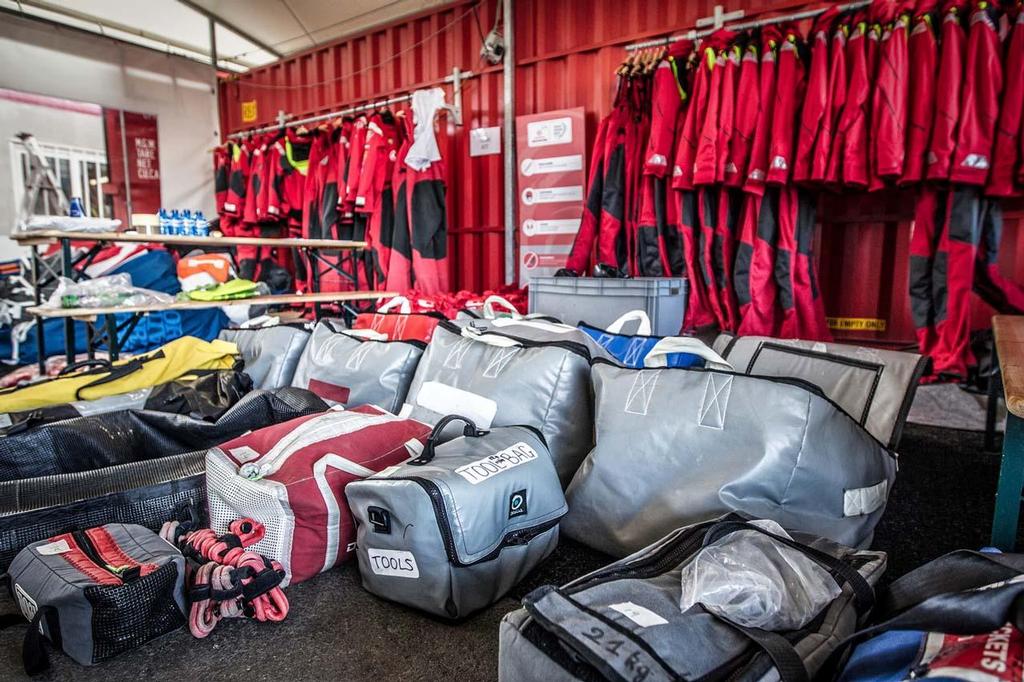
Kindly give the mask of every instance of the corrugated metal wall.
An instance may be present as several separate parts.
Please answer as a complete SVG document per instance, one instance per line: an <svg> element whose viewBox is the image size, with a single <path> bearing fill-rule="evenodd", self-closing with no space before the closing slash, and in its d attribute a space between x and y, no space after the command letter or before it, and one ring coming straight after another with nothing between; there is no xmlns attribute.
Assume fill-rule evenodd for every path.
<svg viewBox="0 0 1024 682"><path fill-rule="evenodd" d="M449 167L450 258L453 287L479 290L498 287L503 280L502 157L469 158L468 131L476 127L502 124L502 79L500 69L483 65L478 55L480 42L474 7L485 33L494 21L495 0L458 2L265 67L221 85L222 129L226 132L272 123L279 109L295 115L315 114L400 93L444 78L454 66L480 74L464 85L464 127L449 126L440 142ZM588 149L599 118L608 112L614 83L613 71L623 57L625 43L692 27L697 18L711 15L715 0L680 1L674 0L516 0L516 95L517 115L582 105L588 113ZM830 200L823 202L825 221L819 236L822 287L828 316L886 319L886 332L846 332L840 336L892 343L912 342L906 267L912 197L899 194L854 201ZM1003 260L1008 272L1024 272L1024 242L1016 239L1021 213L1009 213ZM748 16L767 11L787 11L807 4L799 1L742 0L726 2L726 10L744 9ZM240 106L247 101L257 102L257 120L243 125Z"/></svg>

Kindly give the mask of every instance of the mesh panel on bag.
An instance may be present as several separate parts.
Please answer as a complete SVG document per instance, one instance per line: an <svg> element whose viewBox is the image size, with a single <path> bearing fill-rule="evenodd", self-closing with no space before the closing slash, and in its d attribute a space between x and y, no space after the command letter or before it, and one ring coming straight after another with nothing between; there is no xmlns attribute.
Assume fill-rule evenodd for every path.
<svg viewBox="0 0 1024 682"><path fill-rule="evenodd" d="M115 493L96 500L90 499L72 505L30 512L0 519L0 571L6 570L20 550L32 543L75 529L96 527L110 523L128 523L141 525L156 532L180 505L191 503L203 514L205 508L205 481L202 474L182 480Z"/></svg>
<svg viewBox="0 0 1024 682"><path fill-rule="evenodd" d="M228 532L230 522L240 518L252 518L263 524L265 529L264 538L247 549L279 561L290 572L291 537L294 526L293 518L290 510L276 493L276 489L266 481L257 483L241 477L231 463L220 457L210 456L207 461L206 473L207 479L207 494L211 528L218 533Z"/></svg>
<svg viewBox="0 0 1024 682"><path fill-rule="evenodd" d="M120 586L93 586L85 589L84 594L92 606L93 663L108 659L185 625L185 617L179 609L173 596L178 574L175 563L169 563L152 573Z"/></svg>

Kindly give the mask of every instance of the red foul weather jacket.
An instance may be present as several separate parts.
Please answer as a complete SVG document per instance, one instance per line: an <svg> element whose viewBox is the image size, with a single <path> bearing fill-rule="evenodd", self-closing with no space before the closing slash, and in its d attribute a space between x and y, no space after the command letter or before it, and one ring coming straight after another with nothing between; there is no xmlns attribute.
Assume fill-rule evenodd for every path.
<svg viewBox="0 0 1024 682"><path fill-rule="evenodd" d="M249 173L249 151L244 145L236 143L229 143L230 155L230 163L228 175L228 187L223 206L223 213L232 216L241 217L243 212Z"/></svg>
<svg viewBox="0 0 1024 682"><path fill-rule="evenodd" d="M822 135L828 118L830 85L829 78L830 63L829 54L832 26L838 15L838 9L833 6L816 18L810 33L810 66L807 85L797 131L797 144L793 168L793 180L798 183L807 184L812 180L812 167L816 143Z"/></svg>
<svg viewBox="0 0 1024 682"><path fill-rule="evenodd" d="M903 174L905 160L910 74L908 36L914 0L875 0L874 5L881 5L877 19L883 26L875 75L872 105L872 122L870 140L873 150L874 174L881 179L895 179Z"/></svg>
<svg viewBox="0 0 1024 682"><path fill-rule="evenodd" d="M230 170L230 142L227 146L217 147L214 151L213 159L214 165L215 193L215 203L217 214L220 215L224 213L224 204L228 190L228 181Z"/></svg>
<svg viewBox="0 0 1024 682"><path fill-rule="evenodd" d="M767 179L768 183L782 185L788 183L792 173L799 109L806 87L806 67L803 57L800 53L803 48L803 41L795 26L788 26L785 31L784 37L779 46L774 111L773 115Z"/></svg>
<svg viewBox="0 0 1024 682"><path fill-rule="evenodd" d="M711 68L715 58L713 50L703 46L693 55L690 96L681 127L677 137L676 151L674 159L672 185L675 190L694 189L694 176L697 153L711 86Z"/></svg>
<svg viewBox="0 0 1024 682"><path fill-rule="evenodd" d="M831 340L831 334L827 326L823 303L821 298L813 252L813 242L817 197L793 186L780 188L778 220L778 241L776 251L775 275L782 318L778 334L782 338L794 338L825 341Z"/></svg>
<svg viewBox="0 0 1024 682"><path fill-rule="evenodd" d="M733 131L730 139L729 152L724 169L725 180L724 184L729 187L742 187L746 174L754 133L758 120L760 103L759 68L759 49L756 39L751 38L743 50L737 86L738 106L735 106Z"/></svg>
<svg viewBox="0 0 1024 682"><path fill-rule="evenodd" d="M632 125L629 113L624 105L619 104L613 111L604 140L605 146L600 219L597 235L597 258L598 262L628 270L630 261L627 240L626 220L628 183L627 172L627 144L628 128Z"/></svg>
<svg viewBox="0 0 1024 682"><path fill-rule="evenodd" d="M869 185L867 130L867 112L871 86L868 58L869 27L865 16L861 14L855 24L847 44L847 55L848 71L847 92L839 125L842 147L841 156L837 159L842 185L852 188L864 189Z"/></svg>
<svg viewBox="0 0 1024 682"><path fill-rule="evenodd" d="M720 92L718 142L717 147L717 164L715 178L716 183L724 183L728 177L726 171L729 166L736 168L736 164L729 159L732 146L731 142L734 135L737 121L737 104L736 100L738 83L740 76L743 45L734 42L725 52L725 62ZM743 106L748 104L745 100Z"/></svg>
<svg viewBox="0 0 1024 682"><path fill-rule="evenodd" d="M408 211L412 251L413 285L417 290L425 294L447 293L449 289L447 250L448 234L445 174L445 161L438 160L422 171L407 167L406 180L408 194Z"/></svg>
<svg viewBox="0 0 1024 682"><path fill-rule="evenodd" d="M964 83L962 92L957 142L950 177L951 182L981 186L985 185L992 165L992 146L998 117L1003 80L1001 44L997 25L998 11L989 0L976 1L970 15L966 65L964 71Z"/></svg>
<svg viewBox="0 0 1024 682"><path fill-rule="evenodd" d="M713 184L720 179L720 165L724 168L724 157L728 149L727 142L723 147L721 137L723 129L731 136L732 124L733 93L724 91L725 86L735 90L735 69L726 67L732 62L733 66L739 63L728 60L728 48L736 36L732 31L720 30L713 33L701 47L703 58L698 66L699 71L707 71L703 76L707 94L698 135L695 155L693 159L693 182L695 186ZM726 84L727 77L730 82Z"/></svg>
<svg viewBox="0 0 1024 682"><path fill-rule="evenodd" d="M930 180L949 180L957 140L957 129L960 118L961 96L964 73L964 59L966 48L966 34L962 24L966 0L948 0L943 8L942 24L940 32L940 51L933 124L927 157L926 178Z"/></svg>
<svg viewBox="0 0 1024 682"><path fill-rule="evenodd" d="M589 274L591 267L594 263L594 250L600 224L601 206L603 194L605 139L612 115L603 118L599 124L594 144L591 151L587 196L583 209L580 226L574 239L572 248L566 262L566 268L580 274ZM401 221L398 203L402 201L405 194L402 190L403 184L395 184L399 189L396 195L396 221ZM404 151L399 153L399 167L405 167L403 162L405 155ZM398 222L396 222L396 233L400 230ZM399 169L396 174L403 172Z"/></svg>
<svg viewBox="0 0 1024 682"><path fill-rule="evenodd" d="M759 111L749 156L744 191L763 194L765 182L767 178L772 127L772 118L775 110L776 70L779 43L783 37L777 25L770 25L763 28L761 34L759 84Z"/></svg>
<svg viewBox="0 0 1024 682"><path fill-rule="evenodd" d="M851 17L848 13L839 17L832 32L830 54L827 99L827 105L811 159L811 183L838 186L840 182L842 140L838 128L845 102L847 87L847 43L850 30Z"/></svg>
<svg viewBox="0 0 1024 682"><path fill-rule="evenodd" d="M928 146L933 122L936 92L935 85L938 61L938 42L936 28L939 19L937 10L938 0L918 0L914 12L914 18L908 42L909 78L911 87L909 93L904 164L899 183L904 186L917 183L924 179Z"/></svg>
<svg viewBox="0 0 1024 682"><path fill-rule="evenodd" d="M877 150L872 142L873 138L874 112L872 108L873 93L869 93L868 100L868 109L865 115L867 126L864 132L864 142L867 149L867 155L868 191L876 191L884 187L884 182L877 173L875 156ZM866 54L868 81L874 86L876 81L881 53L881 40L883 32L882 24L878 22L877 18L872 18L868 28ZM872 5L869 9L869 15L876 6Z"/></svg>
<svg viewBox="0 0 1024 682"><path fill-rule="evenodd" d="M1019 1L1013 11L1007 14L1015 20L1006 49L1005 78L999 120L996 126L992 165L985 194L995 197L1020 196L1024 187L1024 176L1015 179L1015 170L1019 167L1024 174L1024 138L1021 134L1024 109L1024 9Z"/></svg>
<svg viewBox="0 0 1024 682"><path fill-rule="evenodd" d="M353 124L352 132L349 138L348 152L345 165L345 190L339 198L340 208L343 214L352 214L355 208L356 197L361 176L363 159L365 154L365 145L368 121L365 116L360 116Z"/></svg>
<svg viewBox="0 0 1024 682"><path fill-rule="evenodd" d="M643 168L643 174L658 177L665 177L669 172L669 165L674 146L677 123L685 95L684 86L681 81L685 76L687 58L693 47L692 41L684 40L671 45L666 56L658 65L654 73L651 100L651 131L647 143Z"/></svg>
<svg viewBox="0 0 1024 682"><path fill-rule="evenodd" d="M413 139L413 130L411 118L407 116L399 119L397 125L402 131L400 137L401 145L397 152L391 181L393 193L393 226L390 234L382 234L382 243L388 251L388 263L385 269L385 289L403 292L412 288L412 251L409 215L408 167L404 163Z"/></svg>

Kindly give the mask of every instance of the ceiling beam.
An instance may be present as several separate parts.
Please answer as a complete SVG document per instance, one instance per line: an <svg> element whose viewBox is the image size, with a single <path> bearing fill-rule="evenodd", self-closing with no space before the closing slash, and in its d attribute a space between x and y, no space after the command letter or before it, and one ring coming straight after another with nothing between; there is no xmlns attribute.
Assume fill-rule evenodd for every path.
<svg viewBox="0 0 1024 682"><path fill-rule="evenodd" d="M210 11L191 0L178 0L178 2L212 20L273 56L277 59L281 59L284 55L279 51L240 28L224 19L219 15Z"/></svg>
<svg viewBox="0 0 1024 682"><path fill-rule="evenodd" d="M172 39L164 35L154 34L144 30L108 19L75 10L53 3L42 0L20 0L20 4L64 16L79 21L95 24L101 29L98 33L102 35L102 29L107 28L125 33L156 42L162 43L170 47L196 54L210 56L208 50ZM229 57L222 57L221 61L230 63L244 69L251 69L254 65ZM22 11L23 17L39 19L42 18Z"/></svg>

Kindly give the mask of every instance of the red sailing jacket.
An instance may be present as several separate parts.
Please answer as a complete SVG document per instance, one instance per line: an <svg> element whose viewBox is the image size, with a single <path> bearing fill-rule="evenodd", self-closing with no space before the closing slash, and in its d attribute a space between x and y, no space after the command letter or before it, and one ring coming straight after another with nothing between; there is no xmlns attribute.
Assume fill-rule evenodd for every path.
<svg viewBox="0 0 1024 682"><path fill-rule="evenodd" d="M274 191L268 197L268 212L273 206L278 216L287 217L288 231L291 236L300 236L302 228L305 203L305 181L309 166L309 159L314 136L307 134L300 134L290 127L283 138L276 143L276 162L273 169L274 174L273 181Z"/></svg>
<svg viewBox="0 0 1024 682"><path fill-rule="evenodd" d="M732 125L732 94L723 96L727 70L731 75L729 88L734 89L735 70L726 68L731 63L727 56L727 48L735 37L734 33L720 29L710 36L701 48L702 58L698 71L708 71L704 76L707 95L693 162L693 185L713 184L721 178L720 165L724 170L724 159L728 146L721 146L721 136L723 128L731 135ZM734 67L739 62L732 62Z"/></svg>
<svg viewBox="0 0 1024 682"><path fill-rule="evenodd" d="M259 210L260 198L264 193L263 183L266 177L265 166L269 140L268 136L262 136L257 139L250 156L250 165L242 216L244 221L250 223L257 223L263 218Z"/></svg>
<svg viewBox="0 0 1024 682"><path fill-rule="evenodd" d="M964 55L966 47L966 34L962 25L963 11L966 5L966 0L947 0L943 10L942 26L940 33L940 57L937 81L933 124L927 159L926 178L932 180L949 180L953 154L956 146L963 78Z"/></svg>
<svg viewBox="0 0 1024 682"><path fill-rule="evenodd" d="M767 178L773 115L775 108L776 74L778 46L782 36L777 26L770 25L763 28L761 36L761 54L759 80L759 98L760 107L749 157L744 190L759 195L764 193L765 182Z"/></svg>
<svg viewBox="0 0 1024 682"><path fill-rule="evenodd" d="M899 181L903 186L919 182L924 178L928 145L931 134L936 94L935 83L938 60L938 44L936 30L938 0L918 0L914 13L915 17L908 42L910 92L908 98L908 115L906 133L906 148L902 175Z"/></svg>
<svg viewBox="0 0 1024 682"><path fill-rule="evenodd" d="M356 198L356 211L370 215L367 233L368 245L375 260L375 268L378 279L383 283L390 258L390 248L382 246L382 233L393 231L394 223L392 187L393 165L397 156L398 134L395 117L390 112L374 117L368 127L366 147L362 176Z"/></svg>
<svg viewBox="0 0 1024 682"><path fill-rule="evenodd" d="M773 116L767 182L774 184L787 184L791 175L794 159L796 133L798 126L798 114L800 104L803 100L806 87L806 66L800 52L803 46L803 40L797 32L796 27L786 28L784 40L780 44L776 88L775 110Z"/></svg>
<svg viewBox="0 0 1024 682"><path fill-rule="evenodd" d="M677 189L692 189L694 185L694 176L696 157L705 114L709 96L711 68L709 64L709 52L703 48L699 53L695 53L693 58L692 85L688 104L677 140L673 169L672 188Z"/></svg>
<svg viewBox="0 0 1024 682"><path fill-rule="evenodd" d="M342 213L350 213L354 212L362 169L362 165L365 153L365 144L368 120L364 115L354 121L352 133L349 139L348 156L345 168L345 191L340 198Z"/></svg>
<svg viewBox="0 0 1024 682"><path fill-rule="evenodd" d="M729 151L724 168L725 185L729 187L741 187L746 177L747 167L760 107L759 62L759 48L754 39L743 49L737 88L738 106L734 106L734 124L729 146Z"/></svg>
<svg viewBox="0 0 1024 682"><path fill-rule="evenodd" d="M600 220L597 235L597 261L625 269L629 263L629 255L627 250L625 229L627 180L626 173L626 150L627 128L630 124L629 115L624 106L618 105L613 111L604 140L605 145Z"/></svg>
<svg viewBox="0 0 1024 682"><path fill-rule="evenodd" d="M412 249L413 285L417 290L425 294L445 293L449 291L449 283L447 253L447 216L445 170L444 160L439 160L420 172L407 166L406 177L410 233Z"/></svg>
<svg viewBox="0 0 1024 682"><path fill-rule="evenodd" d="M847 93L839 128L842 138L841 174L842 184L848 187L866 188L869 182L867 132L867 110L871 87L870 75L868 63L868 24L865 16L861 15L854 28L847 45L848 78Z"/></svg>
<svg viewBox="0 0 1024 682"><path fill-rule="evenodd" d="M982 186L986 183L992 163L992 146L998 116L1003 80L1001 44L997 25L998 11L988 0L975 1L969 20L970 27L967 46L967 57L961 101L958 134L950 180L959 183Z"/></svg>
<svg viewBox="0 0 1024 682"><path fill-rule="evenodd" d="M241 217L243 212L249 172L249 152L244 146L237 143L229 143L231 158L230 162L228 187L223 206L223 213L232 216Z"/></svg>
<svg viewBox="0 0 1024 682"><path fill-rule="evenodd" d="M1024 149L1020 146L1024 138L1021 134L1022 120L1024 112L1024 9L1018 1L1015 11L1015 22L1008 42L1005 67L1005 80L999 121L996 128L992 167L986 189L986 194L997 197L1020 196L1023 188L1015 183L1014 171L1019 165L1024 173ZM1019 182L1024 186L1024 175L1022 175Z"/></svg>
<svg viewBox="0 0 1024 682"><path fill-rule="evenodd" d="M716 183L723 183L726 179L726 169L731 162L729 155L731 148L731 139L735 133L736 117L736 102L737 88L740 72L742 52L742 46L738 44L732 44L725 53L725 63L722 78L720 97L717 165L715 179Z"/></svg>
<svg viewBox="0 0 1024 682"><path fill-rule="evenodd" d="M580 226L575 237L571 251L566 262L566 268L580 274L588 274L593 263L593 255L599 227L603 192L605 139L613 114L601 119L592 150L589 170L587 199L584 205ZM398 206L406 194L402 189L405 183L395 184L399 189L396 195L396 235L400 230L401 211ZM404 166L405 151L399 153L399 166Z"/></svg>
<svg viewBox="0 0 1024 682"><path fill-rule="evenodd" d="M909 74L908 34L914 1L875 0L874 5L880 5L880 15L875 18L884 25L876 69L872 107L871 143L873 147L874 173L878 178L893 179L902 175L905 161L909 86Z"/></svg>
<svg viewBox="0 0 1024 682"><path fill-rule="evenodd" d="M683 40L671 45L667 55L659 64L655 71L653 79L651 117L651 130L644 158L643 173L661 178L668 174L670 158L673 150L677 123L684 93L679 78L685 72L687 56L692 49L692 41Z"/></svg>
<svg viewBox="0 0 1024 682"><path fill-rule="evenodd" d="M842 162L845 145L845 135L842 129L842 125L848 89L848 79L847 66L850 53L849 40L852 27L856 24L854 15L847 14L842 16L832 38L829 84L829 123L823 126L816 148L813 162L812 179L823 183L832 188L840 187L842 183Z"/></svg>
<svg viewBox="0 0 1024 682"><path fill-rule="evenodd" d="M381 234L382 244L388 251L388 261L385 270L385 280L384 289L402 292L412 289L412 251L409 221L409 209L407 179L407 167L404 162L412 142L412 120L407 116L399 119L397 126L403 131L400 137L401 145L397 152L391 181L394 201L393 214L393 225L390 233ZM580 271L585 271L587 263L584 263Z"/></svg>
<svg viewBox="0 0 1024 682"><path fill-rule="evenodd" d="M864 131L864 143L867 149L868 191L875 191L884 187L884 183L877 173L875 158L875 148L872 143L874 127L873 112L871 107L872 97L870 92L868 98L868 109L865 114L866 127ZM868 27L867 40L867 70L869 83L875 86L881 54L881 40L883 32L883 26L874 18Z"/></svg>
<svg viewBox="0 0 1024 682"><path fill-rule="evenodd" d="M817 17L811 31L810 69L797 136L797 146L793 169L793 180L798 183L809 183L812 178L812 167L815 147L828 120L830 83L829 78L830 62L829 58L830 32L839 10L833 6Z"/></svg>

